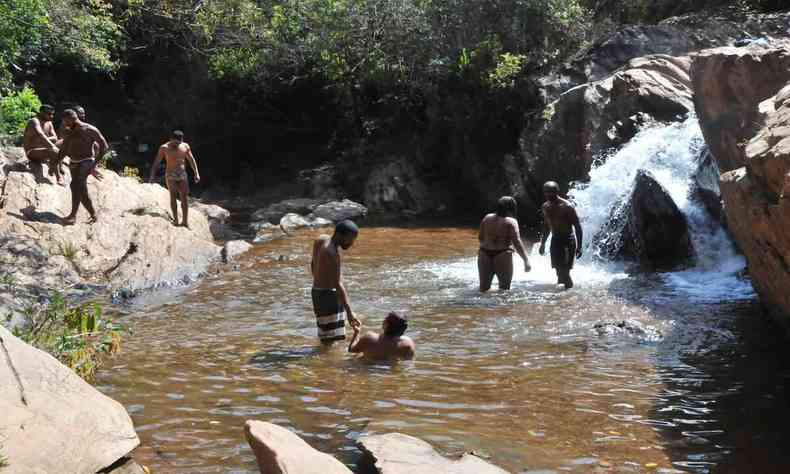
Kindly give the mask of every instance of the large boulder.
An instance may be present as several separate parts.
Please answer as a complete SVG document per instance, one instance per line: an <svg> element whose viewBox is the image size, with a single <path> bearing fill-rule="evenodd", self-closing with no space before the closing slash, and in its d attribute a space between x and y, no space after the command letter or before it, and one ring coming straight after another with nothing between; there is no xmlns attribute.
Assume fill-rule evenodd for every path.
<svg viewBox="0 0 790 474"><path fill-rule="evenodd" d="M235 240L226 242L222 249L222 258L224 262L228 263L232 261L237 257L245 253L251 249L252 245L247 242L243 240Z"/></svg>
<svg viewBox="0 0 790 474"><path fill-rule="evenodd" d="M77 225L63 226L59 218L68 214L71 204L69 188L47 183L37 183L30 172L12 171L6 175L0 195L0 261L13 263L14 293L13 301L0 300L0 307L11 304L24 306L53 291L75 287L107 286L121 294L133 294L140 290L191 281L206 271L210 264L219 259L221 248L214 243L208 219L195 207L190 214L190 229L173 226L170 220L168 191L159 185L143 184L132 178L122 177L109 170L102 170L104 178L101 182L89 178L88 187L99 217L98 222L88 225L84 209L79 210Z"/></svg>
<svg viewBox="0 0 790 474"><path fill-rule="evenodd" d="M332 201L321 204L314 208L311 216L318 219L325 219L332 222L337 222L348 219L356 220L359 219L364 219L367 215L368 210L364 205L344 198L342 201Z"/></svg>
<svg viewBox="0 0 790 474"><path fill-rule="evenodd" d="M256 211L252 214L251 219L254 223L250 225L256 230L265 223L277 224L284 215L293 213L294 214L305 215L309 214L320 204L327 202L326 200L307 198L293 198L274 203Z"/></svg>
<svg viewBox="0 0 790 474"><path fill-rule="evenodd" d="M790 330L790 227L790 68L784 72L786 84L777 95L756 106L762 115L761 127L744 148L745 166L722 175L720 183L730 230L747 259L751 280L769 314ZM737 133L739 129L734 130L724 129L722 133L729 135ZM774 54L787 54L787 49Z"/></svg>
<svg viewBox="0 0 790 474"><path fill-rule="evenodd" d="M765 112L760 110L759 104L777 94L786 85L790 66L790 41L780 41L768 46L758 43L743 47L725 47L703 51L694 56L691 73L693 83L695 107L706 142L721 172L733 170L746 164L744 145L755 135L765 121Z"/></svg>
<svg viewBox="0 0 790 474"><path fill-rule="evenodd" d="M214 239L221 240L232 238L235 234L229 227L227 222L230 216L229 211L215 204L206 204L196 201L194 201L189 205L205 216L209 224L209 228Z"/></svg>
<svg viewBox="0 0 790 474"><path fill-rule="evenodd" d="M418 216L434 209L436 205L427 185L420 178L412 163L404 158L399 158L373 170L367 178L364 188L364 201L372 214L390 216Z"/></svg>
<svg viewBox="0 0 790 474"><path fill-rule="evenodd" d="M657 55L632 60L622 69L602 80L579 86L565 93L556 101L549 104L543 112L543 120L537 130L526 130L520 140L520 156L515 164L522 169L524 181L520 187L527 196L516 196L527 205L522 216L528 223L538 216L536 205L542 201L542 183L550 180L557 181L566 190L570 182L586 178L594 159L622 145L632 138L643 124L653 122L672 122L694 110L689 74L690 58Z"/></svg>
<svg viewBox="0 0 790 474"><path fill-rule="evenodd" d="M724 210L722 204L721 190L719 185L720 173L713 156L706 146L697 157L697 169L693 176L693 185L692 190L693 196L701 202L712 216L719 222L724 223L725 219Z"/></svg>
<svg viewBox="0 0 790 474"><path fill-rule="evenodd" d="M694 254L686 219L669 194L655 179L650 173L644 170L639 170L634 180L633 189L624 203L615 207L607 225L594 239L599 247L601 254L610 258L634 261L653 267L669 268L686 263Z"/></svg>
<svg viewBox="0 0 790 474"><path fill-rule="evenodd" d="M505 470L491 464L471 454L465 454L459 459L451 460L441 455L429 444L419 439L398 433L392 433L383 435L366 436L359 439L358 444L364 455L362 463L378 474L508 474Z"/></svg>
<svg viewBox="0 0 790 474"><path fill-rule="evenodd" d="M312 214L306 217L293 213L289 213L282 217L279 224L280 229L286 234L289 234L297 230L304 228L318 228L331 226L332 221L318 217L313 216Z"/></svg>
<svg viewBox="0 0 790 474"><path fill-rule="evenodd" d="M347 467L330 455L315 450L297 435L286 429L273 424L259 421L248 420L245 424L245 434L248 442L257 460L261 474L353 474Z"/></svg>
<svg viewBox="0 0 790 474"><path fill-rule="evenodd" d="M8 460L10 473L94 473L114 464L140 444L130 417L122 405L103 395L50 355L25 344L0 325L0 413L0 426L2 453Z"/></svg>

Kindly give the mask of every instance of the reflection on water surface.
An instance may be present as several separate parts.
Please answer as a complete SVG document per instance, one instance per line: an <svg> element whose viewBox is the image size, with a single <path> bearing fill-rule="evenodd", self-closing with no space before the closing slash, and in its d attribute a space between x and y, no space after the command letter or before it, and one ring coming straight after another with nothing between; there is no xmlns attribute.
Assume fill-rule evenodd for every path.
<svg viewBox="0 0 790 474"><path fill-rule="evenodd" d="M788 412L785 380L788 356L777 330L761 319L753 296L736 290L732 300L690 297L683 274L631 278L613 269L594 266L583 259L574 274L578 289L557 293L546 258L533 257L533 273L516 273L513 292L480 295L477 290L475 229L364 229L357 244L345 257L346 280L355 309L369 329L377 329L388 310L404 310L411 316L410 334L418 344L418 359L410 363L374 364L352 359L341 345L322 350L317 343L309 295L309 249L314 233L257 247L232 271L210 277L191 289L154 296L126 310L123 319L135 332L126 338L123 354L109 361L97 378L101 389L128 407L143 442L135 457L158 472L258 472L242 433L243 420L254 418L290 427L318 449L335 454L352 467L358 454L353 441L362 434L398 431L425 439L447 454L475 450L512 472L536 470L640 472L655 469L706 472L783 472L790 464L782 444ZM659 331L664 339L652 342L630 332L600 336L593 327L598 322L623 320Z"/></svg>

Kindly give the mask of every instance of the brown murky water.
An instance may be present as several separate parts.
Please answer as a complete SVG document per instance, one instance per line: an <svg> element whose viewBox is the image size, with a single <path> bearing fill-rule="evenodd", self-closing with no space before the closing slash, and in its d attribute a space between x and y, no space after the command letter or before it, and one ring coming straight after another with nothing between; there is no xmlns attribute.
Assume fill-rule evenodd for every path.
<svg viewBox="0 0 790 474"><path fill-rule="evenodd" d="M476 232L470 229L380 229L366 229L345 260L347 284L355 307L368 328L377 328L388 310L405 310L411 317L409 333L418 344L418 359L408 363L372 364L351 358L342 345L326 351L317 345L309 294L309 248L315 232L258 247L240 261L238 269L210 277L190 289L154 295L121 311L119 318L133 329L120 356L110 360L98 376L98 387L128 407L143 443L134 456L157 472L222 473L258 472L243 436L243 420L254 418L290 427L316 448L333 453L353 468L357 455L355 439L364 434L398 431L425 439L447 454L475 450L511 472L676 472L784 472L790 468L790 455L784 447L790 415L785 380L790 372L786 343L776 328L765 322L753 297L698 301L687 296L659 276L628 277L582 261L575 273L579 286L570 292L556 292L546 260L535 256L532 274L517 273L513 291L478 295L475 260ZM600 335L594 328L595 322L625 319L642 326L646 333Z"/></svg>

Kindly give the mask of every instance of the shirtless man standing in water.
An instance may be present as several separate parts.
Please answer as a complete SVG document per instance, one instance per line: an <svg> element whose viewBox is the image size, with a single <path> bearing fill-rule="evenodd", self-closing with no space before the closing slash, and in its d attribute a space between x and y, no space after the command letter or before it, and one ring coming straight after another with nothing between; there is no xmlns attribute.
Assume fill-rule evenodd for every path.
<svg viewBox="0 0 790 474"><path fill-rule="evenodd" d="M496 213L492 213L485 216L480 224L479 237L480 246L478 257L478 265L481 293L489 290L495 274L497 277L499 290L510 290L513 273L513 262L512 255L514 248L523 260L525 272L529 272L531 268L523 243L520 236L519 227L516 217L517 213L517 205L515 199L509 196L503 196L498 200Z"/></svg>
<svg viewBox="0 0 790 474"><path fill-rule="evenodd" d="M574 257L578 258L582 257L582 230L578 216L571 202L559 196L559 187L556 182L551 181L544 183L543 190L546 201L542 206L544 220L543 231L539 251L540 255L545 255L545 244L551 232L552 238L550 249L551 263L557 274L558 280L558 285L564 285L565 289L573 288L573 282L569 274L574 262Z"/></svg>
<svg viewBox="0 0 790 474"><path fill-rule="evenodd" d="M177 209L176 192L181 202L182 212L182 226L188 228L188 194L189 190L187 173L184 161L188 161L194 173L194 182L199 183L200 177L197 165L189 144L183 141L184 133L176 129L171 136L171 140L160 146L159 150L151 170L149 182L153 182L162 159L166 159L166 182L169 192L174 225L178 227L179 223Z"/></svg>
<svg viewBox="0 0 790 474"><path fill-rule="evenodd" d="M359 232L358 227L351 220L344 220L337 224L333 236L322 235L314 242L310 269L313 276L312 299L314 311L318 328L318 336L322 343L326 344L345 339L345 317L346 313L351 327L358 328L361 324L354 315L349 302L348 294L342 281L340 249L347 250L354 244Z"/></svg>
<svg viewBox="0 0 790 474"><path fill-rule="evenodd" d="M70 130L65 138L59 151L58 160L63 160L67 155L70 159L69 166L72 178L70 186L72 195L72 211L62 222L66 225L74 224L80 203L86 208L90 215L90 223L95 222L97 218L96 213L88 193L87 180L95 168L95 156L103 156L109 148L107 141L96 127L81 121L75 111L67 108L63 113L64 125ZM101 179L99 175L96 179Z"/></svg>
<svg viewBox="0 0 790 474"><path fill-rule="evenodd" d="M50 169L49 174L54 174L58 184L64 184L58 159L59 150L57 146L58 138L52 121L54 113L54 107L45 104L41 106L37 116L29 120L25 129L23 139L23 147L29 161L40 164L48 163Z"/></svg>

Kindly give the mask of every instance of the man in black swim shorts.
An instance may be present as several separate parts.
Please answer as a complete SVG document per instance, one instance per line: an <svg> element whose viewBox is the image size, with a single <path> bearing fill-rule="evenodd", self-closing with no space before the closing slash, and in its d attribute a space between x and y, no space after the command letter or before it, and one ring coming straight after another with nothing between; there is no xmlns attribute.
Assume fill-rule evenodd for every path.
<svg viewBox="0 0 790 474"><path fill-rule="evenodd" d="M551 263L557 274L558 280L558 285L564 285L565 289L573 288L573 282L570 276L570 271L573 267L574 258L580 258L582 254L582 230L578 216L571 202L559 196L559 187L556 182L550 181L543 185L544 194L546 201L542 206L542 211L544 218L543 230L539 251L540 255L545 255L545 245L549 235L553 235L550 248Z"/></svg>

